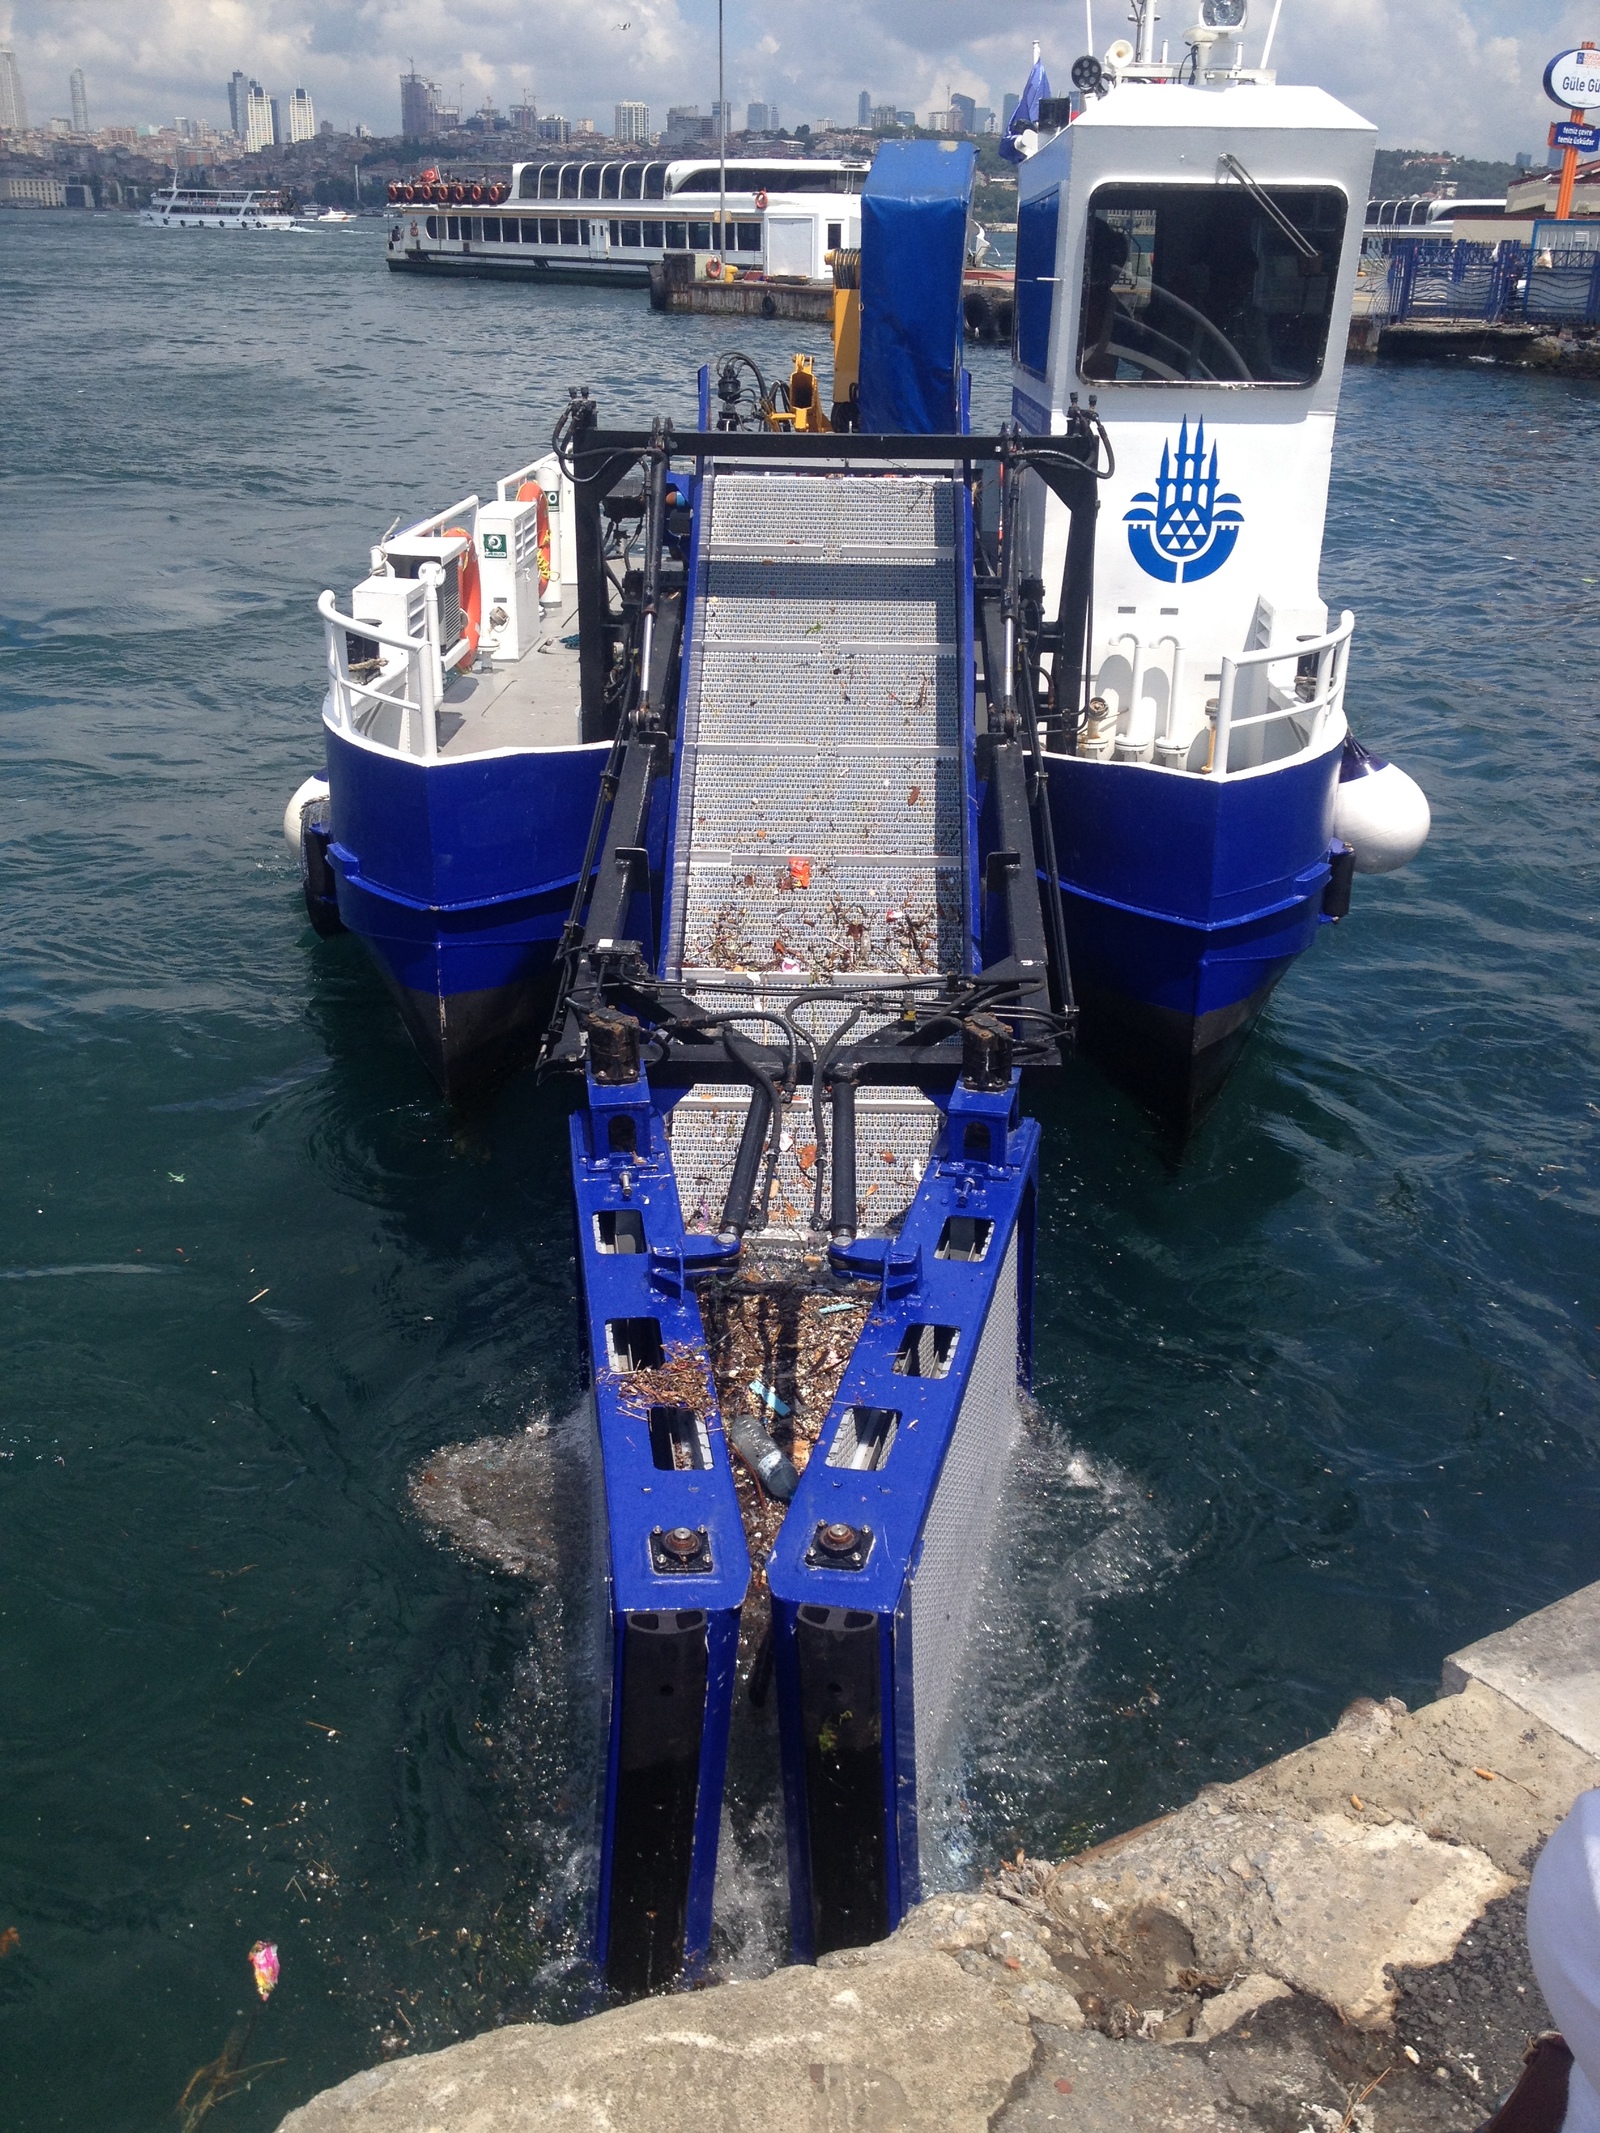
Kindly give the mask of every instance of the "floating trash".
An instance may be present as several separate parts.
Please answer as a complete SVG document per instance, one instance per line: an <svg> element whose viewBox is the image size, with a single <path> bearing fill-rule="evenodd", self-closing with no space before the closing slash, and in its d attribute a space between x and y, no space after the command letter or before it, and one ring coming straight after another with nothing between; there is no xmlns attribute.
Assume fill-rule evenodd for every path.
<svg viewBox="0 0 1600 2133"><path fill-rule="evenodd" d="M263 2003L269 1999L279 1982L280 1966L278 1950L275 1944L268 1942L257 1942L249 1951L249 1960L257 1990Z"/></svg>

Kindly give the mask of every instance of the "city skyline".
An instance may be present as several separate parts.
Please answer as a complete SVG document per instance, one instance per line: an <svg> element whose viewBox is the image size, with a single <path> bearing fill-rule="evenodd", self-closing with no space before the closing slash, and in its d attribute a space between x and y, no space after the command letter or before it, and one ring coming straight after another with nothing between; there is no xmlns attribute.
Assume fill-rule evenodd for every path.
<svg viewBox="0 0 1600 2133"><path fill-rule="evenodd" d="M467 110L533 105L605 131L617 104L709 104L714 91L716 10L711 0L635 0L616 24L577 20L541 27L539 65L529 63L521 21L442 0L425 25L432 44L423 50L412 18L401 51L363 0L283 0L243 52L218 50L239 32L201 0L154 0L135 18L83 0L0 0L0 46L17 54L10 76L37 126L66 108L70 73L81 68L100 124L147 123L160 111L195 110L221 126L220 87L242 59L252 80L300 85L343 131L359 121L383 135L396 129L396 81L413 57L420 76L449 84L448 103ZM1286 0L1274 55L1282 79L1318 82L1377 122L1383 144L1412 145L1425 133L1466 153L1510 155L1530 148L1545 107L1540 84L1544 60L1591 29L1584 0ZM729 0L726 78L731 109L778 104L789 123L852 122L865 83L874 109L940 109L948 87L995 111L1024 78L1034 36L1059 89L1084 43L1083 0L1019 8L1007 0L985 13L975 36L972 12L939 0L817 0L801 37L779 11ZM1091 0L1098 46L1125 29L1126 0ZM1271 0L1254 0L1250 44L1263 34ZM1174 0L1158 25L1158 38L1193 8ZM16 90L0 66L0 104Z"/></svg>

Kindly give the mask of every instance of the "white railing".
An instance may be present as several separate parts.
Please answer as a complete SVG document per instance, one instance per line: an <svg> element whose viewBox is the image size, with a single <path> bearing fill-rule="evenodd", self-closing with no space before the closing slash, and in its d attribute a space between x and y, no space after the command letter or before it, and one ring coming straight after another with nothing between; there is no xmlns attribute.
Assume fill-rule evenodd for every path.
<svg viewBox="0 0 1600 2133"><path fill-rule="evenodd" d="M550 455L548 449L538 457L500 478L497 484L497 500L502 503L515 501L515 489L534 474Z"/></svg>
<svg viewBox="0 0 1600 2133"><path fill-rule="evenodd" d="M1285 719L1303 719L1313 735L1331 710L1342 711L1349 649L1355 621L1353 612L1345 610L1336 629L1321 637L1266 647L1223 659L1212 748L1206 772L1217 777L1226 777L1233 732ZM1317 662L1314 691L1303 699L1298 694L1290 701L1244 717L1233 716L1237 679L1241 670L1287 663L1315 656Z"/></svg>
<svg viewBox="0 0 1600 2133"><path fill-rule="evenodd" d="M424 538L443 533L448 521L466 519L466 531L470 538L475 535L476 516L481 500L475 492L443 510L387 536L385 541L397 543L416 538Z"/></svg>
<svg viewBox="0 0 1600 2133"><path fill-rule="evenodd" d="M447 654L441 651L438 594L444 571L436 564L424 564L419 575L425 589L425 624L423 636L415 638L339 612L332 591L324 590L317 607L324 623L327 661L338 729L347 733L360 730L358 723L379 706L391 706L400 712L396 752L434 761L439 754L438 707L444 693L445 677L467 658L471 645L464 635ZM404 654L404 669L358 681L350 673L348 641L351 635Z"/></svg>

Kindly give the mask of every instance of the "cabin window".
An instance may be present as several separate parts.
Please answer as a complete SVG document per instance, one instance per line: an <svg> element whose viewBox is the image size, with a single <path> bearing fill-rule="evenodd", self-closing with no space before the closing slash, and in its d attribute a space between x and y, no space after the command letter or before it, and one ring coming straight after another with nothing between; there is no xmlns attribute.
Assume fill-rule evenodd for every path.
<svg viewBox="0 0 1600 2133"><path fill-rule="evenodd" d="M637 248L641 242L641 224L636 220L624 220L620 225L621 236L620 240L623 247Z"/></svg>
<svg viewBox="0 0 1600 2133"><path fill-rule="evenodd" d="M584 226L571 219L563 219L560 224L560 242L564 245L577 245L580 241L580 231Z"/></svg>
<svg viewBox="0 0 1600 2133"><path fill-rule="evenodd" d="M459 239L461 233L460 228L460 218L451 215L447 220L447 239L453 241Z"/></svg>
<svg viewBox="0 0 1600 2133"><path fill-rule="evenodd" d="M580 166L576 164L568 164L561 167L559 197L563 199L575 199L579 197Z"/></svg>
<svg viewBox="0 0 1600 2133"><path fill-rule="evenodd" d="M742 222L735 225L736 248L742 252L760 252L762 243L762 225L758 222Z"/></svg>
<svg viewBox="0 0 1600 2133"><path fill-rule="evenodd" d="M557 219L541 217L538 223L538 242L542 245L555 245L561 241L561 226Z"/></svg>
<svg viewBox="0 0 1600 2133"><path fill-rule="evenodd" d="M426 230L430 239L436 239L439 235L439 217L431 215L426 218Z"/></svg>
<svg viewBox="0 0 1600 2133"><path fill-rule="evenodd" d="M666 166L662 163L653 163L645 165L643 189L643 195L646 199L660 200L665 197Z"/></svg>
<svg viewBox="0 0 1600 2133"><path fill-rule="evenodd" d="M483 241L497 243L501 241L501 220L497 217L483 218L482 225Z"/></svg>
<svg viewBox="0 0 1600 2133"><path fill-rule="evenodd" d="M829 222L827 226L827 248L831 250L840 248L842 243L842 225L837 222Z"/></svg>
<svg viewBox="0 0 1600 2133"><path fill-rule="evenodd" d="M543 166L539 175L539 191L538 195L541 200L559 198L561 190L561 176L560 167L556 165Z"/></svg>
<svg viewBox="0 0 1600 2133"><path fill-rule="evenodd" d="M594 162L579 166L580 174L579 197L586 199L596 199L600 197L601 166Z"/></svg>
<svg viewBox="0 0 1600 2133"><path fill-rule="evenodd" d="M1121 186L1102 188L1091 198L1085 262L1078 369L1085 382L1304 385L1314 382L1323 367L1347 209L1346 197L1335 188L1267 187L1264 200L1235 182L1200 186Z"/></svg>
<svg viewBox="0 0 1600 2133"><path fill-rule="evenodd" d="M671 250L683 250L688 247L687 224L683 222L674 222L670 221L665 224L665 248Z"/></svg>
<svg viewBox="0 0 1600 2133"><path fill-rule="evenodd" d="M641 195L641 181L643 165L636 163L631 163L623 166L621 176L621 198L629 200L637 200Z"/></svg>
<svg viewBox="0 0 1600 2133"><path fill-rule="evenodd" d="M1046 375L1056 286L1055 267L1060 200L1059 187L1021 204L1018 217L1013 338L1014 360L1023 368L1042 378Z"/></svg>
<svg viewBox="0 0 1600 2133"><path fill-rule="evenodd" d="M659 221L645 221L642 226L642 241L645 247L662 249L664 242L664 225Z"/></svg>
<svg viewBox="0 0 1600 2133"><path fill-rule="evenodd" d="M518 188L518 198L523 199L533 199L537 197L540 174L539 168L525 167L519 175Z"/></svg>
<svg viewBox="0 0 1600 2133"><path fill-rule="evenodd" d="M688 229L688 248L697 251L710 251L712 243L712 224L708 221L689 222Z"/></svg>
<svg viewBox="0 0 1600 2133"><path fill-rule="evenodd" d="M608 164L602 167L600 197L610 200L619 198L621 170L618 165Z"/></svg>

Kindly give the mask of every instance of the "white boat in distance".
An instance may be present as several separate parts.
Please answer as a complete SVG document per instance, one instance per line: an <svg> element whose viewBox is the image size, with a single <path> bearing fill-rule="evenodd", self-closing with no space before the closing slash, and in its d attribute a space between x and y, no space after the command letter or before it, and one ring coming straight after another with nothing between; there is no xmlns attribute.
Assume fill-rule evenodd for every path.
<svg viewBox="0 0 1600 2133"><path fill-rule="evenodd" d="M860 244L860 193L869 168L865 161L733 158L726 165L727 234L717 242L721 173L714 157L673 161L580 159L512 165L509 183L449 181L430 171L414 182L388 187L392 223L386 256L393 271L647 285L650 265L671 251L718 255L743 271L757 269L770 276L821 279L827 274L826 253Z"/></svg>
<svg viewBox="0 0 1600 2133"><path fill-rule="evenodd" d="M245 230L292 230L295 218L277 191L180 187L175 184L154 196L139 216L142 226Z"/></svg>

